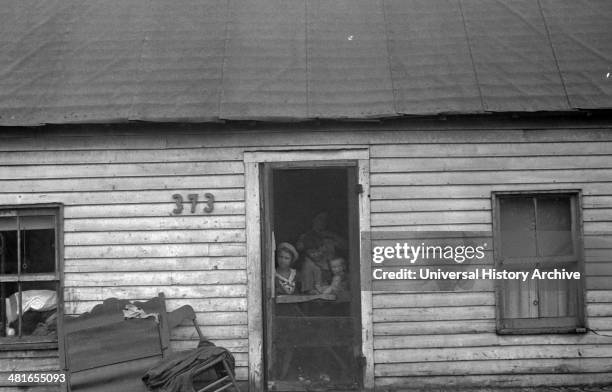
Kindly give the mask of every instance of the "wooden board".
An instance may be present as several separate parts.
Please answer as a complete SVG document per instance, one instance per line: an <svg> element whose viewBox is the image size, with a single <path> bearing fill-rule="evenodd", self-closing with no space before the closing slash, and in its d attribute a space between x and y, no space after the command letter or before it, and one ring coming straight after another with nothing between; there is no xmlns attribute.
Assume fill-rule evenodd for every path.
<svg viewBox="0 0 612 392"><path fill-rule="evenodd" d="M107 246L103 245L97 246L82 246L66 247L64 255L66 259L99 258L125 258L148 257L167 257L171 258L178 257L219 256L242 256L246 255L245 244L224 244L222 245L203 243L201 244L155 244L151 245L145 244L136 244Z"/></svg>
<svg viewBox="0 0 612 392"><path fill-rule="evenodd" d="M376 376L383 377L395 377L407 374L415 376L432 376L432 377L453 375L458 376L474 375L523 374L547 374L606 373L612 372L612 362L602 360L598 358L573 358L569 359L522 359L510 360L506 359L498 360L492 359L484 361L448 361L425 363L382 364L376 366Z"/></svg>
<svg viewBox="0 0 612 392"><path fill-rule="evenodd" d="M246 265L246 256L187 256L185 257L158 257L154 258L148 257L117 258L113 259L105 258L94 258L72 259L65 262L65 272L87 272L154 271L158 270L165 271L182 271L235 270L245 269Z"/></svg>
<svg viewBox="0 0 612 392"><path fill-rule="evenodd" d="M144 319L124 319L122 309L129 301L111 298L96 306L92 310L76 318L67 318L64 324L66 363L70 373L71 391L99 391L105 388L111 388L126 391L140 391L144 388L140 378L145 371L164 357L164 353L169 349L169 336L165 305L163 297L157 297L146 302L134 303L148 313L157 313L159 323L152 318Z"/></svg>
<svg viewBox="0 0 612 392"><path fill-rule="evenodd" d="M462 331L458 331L453 333L433 335L429 336L417 335L395 336L377 336L375 340L375 349L418 348L439 348L497 346L519 346L542 345L575 345L590 344L606 346L606 345L612 349L612 341L609 337L592 334L552 334L530 335L499 335L493 332L469 333L462 333Z"/></svg>
<svg viewBox="0 0 612 392"><path fill-rule="evenodd" d="M371 148L370 153L373 158L394 158L412 157L416 158L449 157L521 157L540 156L544 157L557 156L590 155L609 155L612 150L612 143L603 141L598 143L586 142L571 142L573 143L551 141L547 142L520 142L476 143L472 142L468 143L458 141L432 144L414 143L376 145Z"/></svg>
<svg viewBox="0 0 612 392"><path fill-rule="evenodd" d="M213 284L203 285L198 283L191 285L179 285L165 286L166 291L163 292L167 294L166 298L172 300L182 300L186 303L192 299L209 298L244 298L246 295L246 285L242 284ZM123 298L131 298L140 299L149 298L159 292L159 288L155 286L138 286L122 286L121 287L111 286L67 287L65 298L74 301L96 301L100 298L108 298L110 294L115 294ZM168 306L168 310L174 310L172 306Z"/></svg>

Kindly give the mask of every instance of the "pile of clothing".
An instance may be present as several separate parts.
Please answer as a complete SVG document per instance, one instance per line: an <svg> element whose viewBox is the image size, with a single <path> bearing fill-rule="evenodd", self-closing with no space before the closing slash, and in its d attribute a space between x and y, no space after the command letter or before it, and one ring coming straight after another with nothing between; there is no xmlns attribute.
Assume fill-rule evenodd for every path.
<svg viewBox="0 0 612 392"><path fill-rule="evenodd" d="M193 350L174 353L154 367L148 370L142 379L150 391L161 392L194 392L207 384L227 375L223 366L218 360L226 360L231 371L234 371L235 362L233 356L227 349L215 346L214 343L207 340L201 340L197 349ZM215 366L210 367L208 365L217 362Z"/></svg>
<svg viewBox="0 0 612 392"><path fill-rule="evenodd" d="M21 318L21 330L23 335L34 335L43 336L55 334L57 329L57 292L52 290L26 290L21 293L22 306L19 310L19 293L17 292L5 299L6 303L6 313L7 317L6 324L6 336L13 336L17 334L19 329L19 318Z"/></svg>

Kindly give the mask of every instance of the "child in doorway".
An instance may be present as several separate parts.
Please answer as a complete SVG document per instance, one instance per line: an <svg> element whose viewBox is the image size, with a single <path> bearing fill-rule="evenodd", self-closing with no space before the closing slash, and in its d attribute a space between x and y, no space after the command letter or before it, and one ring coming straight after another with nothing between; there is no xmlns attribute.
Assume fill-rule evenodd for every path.
<svg viewBox="0 0 612 392"><path fill-rule="evenodd" d="M304 250L304 257L300 271L300 281L302 293L311 295L316 294L321 294L321 289L323 285L331 280L331 272L328 267L324 256L324 251L322 242L319 238L312 236L308 236L303 240ZM322 266L326 266L326 270L322 270ZM328 276L329 274L329 279L324 279Z"/></svg>
<svg viewBox="0 0 612 392"><path fill-rule="evenodd" d="M298 254L295 248L290 244L286 242L278 244L276 251L275 293L280 295L289 294L294 294L296 287L296 270L291 267L298 257Z"/></svg>
<svg viewBox="0 0 612 392"><path fill-rule="evenodd" d="M338 301L345 301L348 297L348 281L346 276L346 272L345 259L337 257L329 261L331 272L332 270L332 277L331 284L328 286L322 287L322 294L335 294Z"/></svg>

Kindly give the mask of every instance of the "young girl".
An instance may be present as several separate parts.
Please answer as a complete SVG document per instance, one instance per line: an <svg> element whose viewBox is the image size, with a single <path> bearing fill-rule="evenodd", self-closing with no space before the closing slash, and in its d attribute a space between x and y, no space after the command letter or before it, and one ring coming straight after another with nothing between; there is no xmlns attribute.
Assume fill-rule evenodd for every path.
<svg viewBox="0 0 612 392"><path fill-rule="evenodd" d="M290 244L286 242L278 244L276 251L275 290L276 294L284 295L285 294L292 294L295 292L296 282L296 270L291 267L298 257L298 254L295 248Z"/></svg>

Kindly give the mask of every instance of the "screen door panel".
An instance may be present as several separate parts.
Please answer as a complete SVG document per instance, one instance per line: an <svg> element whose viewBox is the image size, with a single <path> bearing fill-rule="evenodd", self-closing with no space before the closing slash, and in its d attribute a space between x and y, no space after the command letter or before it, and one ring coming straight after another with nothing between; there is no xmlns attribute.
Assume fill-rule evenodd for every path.
<svg viewBox="0 0 612 392"><path fill-rule="evenodd" d="M358 360L361 348L358 223L356 188L356 172L353 167L272 169L268 166L262 182L264 198L263 202L265 219L263 223L266 267L264 278L266 283L266 356L268 389L278 391L301 390L354 390L360 387L362 378ZM320 232L322 236L338 237L327 263L332 259L342 258L344 262L344 272L345 290L331 294L301 292L298 279L296 291L291 295L275 292L273 275L276 269L274 246L282 242L288 242L299 248L300 258L294 267L299 275L306 252L300 246L301 231L311 232L310 219L315 217L323 211L329 216L328 226ZM329 279L323 286L330 285Z"/></svg>

